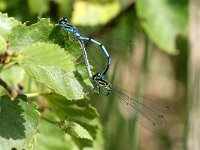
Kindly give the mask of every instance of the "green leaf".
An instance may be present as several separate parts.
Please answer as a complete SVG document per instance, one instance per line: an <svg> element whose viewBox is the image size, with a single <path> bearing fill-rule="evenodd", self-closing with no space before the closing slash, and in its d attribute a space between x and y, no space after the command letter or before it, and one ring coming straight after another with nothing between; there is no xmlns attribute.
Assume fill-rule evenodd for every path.
<svg viewBox="0 0 200 150"><path fill-rule="evenodd" d="M83 98L85 94L91 90L91 83L89 79L84 79L78 76L81 76L76 72L69 72L63 69L57 67L51 66L32 65L28 64L29 65L23 64L24 69L34 78L38 81L51 89L55 92L65 97L70 100L74 100L81 99Z"/></svg>
<svg viewBox="0 0 200 150"><path fill-rule="evenodd" d="M0 35L0 52L4 51L5 49L6 51L6 45L7 45L6 41L3 37L3 36Z"/></svg>
<svg viewBox="0 0 200 150"><path fill-rule="evenodd" d="M67 133L73 137L82 139L93 140L92 136L89 134L89 132L80 125L75 122L71 121L64 121L61 126L62 131L63 130Z"/></svg>
<svg viewBox="0 0 200 150"><path fill-rule="evenodd" d="M11 32L11 31L13 28L14 27L21 24L20 22L11 17L8 17L7 14L4 14L0 12L0 35L6 39L7 41L8 36Z"/></svg>
<svg viewBox="0 0 200 150"><path fill-rule="evenodd" d="M39 114L36 109L36 105L34 104L28 104L27 101L26 97L24 95L20 95L12 101L8 96L4 96L0 97L0 144L0 149L5 150L11 150L12 148L19 149L32 149L32 147L34 143L38 125L39 121Z"/></svg>
<svg viewBox="0 0 200 150"><path fill-rule="evenodd" d="M19 58L19 63L23 65L23 64L28 65L33 65L50 66L59 67L64 69L68 71L74 71L75 69L75 68L71 59L70 55L67 55L64 49L55 44L38 42L36 43L26 47L20 54L21 54Z"/></svg>
<svg viewBox="0 0 200 150"><path fill-rule="evenodd" d="M98 119L98 115L95 108L87 104L84 104L84 101L69 101L65 98L61 96L53 94L54 95L51 95L45 96L54 110L61 120L65 120L61 124L61 129L72 136L76 143L78 143L79 147L91 146L95 143L98 145L97 143L103 143L101 139L102 138L99 134L100 130L100 125Z"/></svg>
<svg viewBox="0 0 200 150"><path fill-rule="evenodd" d="M5 11L6 9L6 2L4 1L0 1L0 11Z"/></svg>
<svg viewBox="0 0 200 150"><path fill-rule="evenodd" d="M119 1L114 1L109 3L103 4L97 3L93 3L86 1L76 1L74 5L72 20L71 19L72 24L85 26L89 26L104 25L114 18L115 17L120 13L121 7ZM97 17L100 16L102 17ZM89 17L88 15L89 13ZM80 11L81 10L83 11ZM113 11L110 11L111 10Z"/></svg>
<svg viewBox="0 0 200 150"><path fill-rule="evenodd" d="M78 57L82 54L80 47L80 45L76 43L69 40L67 34L65 30L59 26L55 26L52 24L50 24L50 19L41 18L37 23L27 26L24 24L20 26L16 26L13 30L9 37L10 45L10 47L13 51L20 52L26 49L26 47L38 42L47 43L52 43L57 44L63 48L74 57L73 61L75 62Z"/></svg>
<svg viewBox="0 0 200 150"><path fill-rule="evenodd" d="M78 54L81 54L80 45L78 49L76 44L69 41L66 33L58 26L55 27L51 24L49 19L40 19L38 23L28 26L24 25L15 27L12 33L9 38L10 40L10 46L12 50L20 53L20 57L17 59L24 68L29 75L34 78L41 83L48 87L55 92L66 97L68 100L75 99L82 99L87 92L91 89L91 83L87 75L86 79L82 75L83 71L80 70L86 70L84 65L77 65L78 71L75 71L74 65L76 58ZM55 43L66 49L63 49L56 45L50 43ZM76 47L73 50L69 47ZM70 53L71 55L67 54Z"/></svg>
<svg viewBox="0 0 200 150"><path fill-rule="evenodd" d="M73 150L78 150L78 148L74 142L73 141L70 135L66 134L62 131L54 124L51 123L44 120L41 120L39 124L39 129L40 133L38 134L37 135L37 140L35 145L34 146L34 150ZM45 113L42 115L46 118L54 120L56 119L55 115L52 113Z"/></svg>
<svg viewBox="0 0 200 150"><path fill-rule="evenodd" d="M153 42L155 42L157 46L168 53L173 54L177 54L178 52L176 48L176 38L180 35L186 36L188 23L188 4L186 0L179 0L175 2L174 1L164 0L138 0L136 4L137 11L138 15L142 20L142 24L147 34Z"/></svg>
<svg viewBox="0 0 200 150"><path fill-rule="evenodd" d="M77 102L80 102L78 101L68 101L65 97L55 94L51 94L53 95L45 95L45 96L50 103L53 108L55 111L63 120L69 117L73 117L73 120L81 121L82 119L85 122L87 122L96 118L100 116L98 114L96 110L96 109L91 106L83 107L77 106Z"/></svg>
<svg viewBox="0 0 200 150"><path fill-rule="evenodd" d="M0 76L3 81L4 81L10 86L16 89L18 89L18 84L23 82L25 74L25 72L23 68L17 65L15 65L6 70L2 72ZM0 87L0 96L4 95L8 93L3 87Z"/></svg>
<svg viewBox="0 0 200 150"><path fill-rule="evenodd" d="M26 24L21 25L14 28L13 29L12 34L9 36L10 46L13 51L21 51L25 49L25 47L37 42L51 42L49 38L50 35L54 27L51 23L50 25L50 19L40 19L39 22L29 26L26 26Z"/></svg>
<svg viewBox="0 0 200 150"><path fill-rule="evenodd" d="M49 8L48 7L48 3L49 1L34 0L28 0L28 4L30 12L32 15L40 15L44 13L46 13Z"/></svg>

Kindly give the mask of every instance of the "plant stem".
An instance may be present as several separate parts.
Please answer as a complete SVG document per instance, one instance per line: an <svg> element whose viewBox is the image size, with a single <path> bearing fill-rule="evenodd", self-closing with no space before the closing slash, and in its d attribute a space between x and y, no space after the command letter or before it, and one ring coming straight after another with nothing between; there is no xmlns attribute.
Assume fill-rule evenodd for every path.
<svg viewBox="0 0 200 150"><path fill-rule="evenodd" d="M4 88L11 94L12 92L12 87L8 86L7 83L5 83L0 77L0 85Z"/></svg>
<svg viewBox="0 0 200 150"><path fill-rule="evenodd" d="M8 85L7 84L7 83L0 78L0 85L7 90L9 94L10 94L12 98L14 98L18 95L18 91Z"/></svg>
<svg viewBox="0 0 200 150"><path fill-rule="evenodd" d="M31 97L36 97L41 95L41 93L26 93L25 95L30 98Z"/></svg>
<svg viewBox="0 0 200 150"><path fill-rule="evenodd" d="M42 116L41 118L46 121L50 123L55 125L56 124L57 126L58 122L50 120L45 117Z"/></svg>
<svg viewBox="0 0 200 150"><path fill-rule="evenodd" d="M41 92L38 92L34 93L26 93L25 95L30 98L31 97L35 97L39 96L48 95L52 93L41 93L43 92L39 93Z"/></svg>

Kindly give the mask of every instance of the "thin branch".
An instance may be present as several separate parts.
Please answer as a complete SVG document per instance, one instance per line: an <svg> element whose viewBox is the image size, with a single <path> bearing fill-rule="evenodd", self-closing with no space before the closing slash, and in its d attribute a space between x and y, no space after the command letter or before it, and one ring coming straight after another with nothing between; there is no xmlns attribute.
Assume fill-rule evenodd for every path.
<svg viewBox="0 0 200 150"><path fill-rule="evenodd" d="M18 94L18 91L11 87L12 86L7 85L7 83L0 78L0 85L5 89L6 89L11 96L11 97L15 98Z"/></svg>
<svg viewBox="0 0 200 150"><path fill-rule="evenodd" d="M0 77L0 85L6 89L9 93L10 94L11 94L13 90L14 89L6 84L8 83L5 83Z"/></svg>
<svg viewBox="0 0 200 150"><path fill-rule="evenodd" d="M45 118L47 117L41 116L42 119L52 124L57 125L59 124L59 122L50 120L50 119Z"/></svg>

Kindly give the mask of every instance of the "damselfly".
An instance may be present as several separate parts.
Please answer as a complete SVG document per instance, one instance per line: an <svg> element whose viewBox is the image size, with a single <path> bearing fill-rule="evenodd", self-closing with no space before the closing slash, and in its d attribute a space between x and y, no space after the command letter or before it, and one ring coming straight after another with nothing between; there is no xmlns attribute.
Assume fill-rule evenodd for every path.
<svg viewBox="0 0 200 150"><path fill-rule="evenodd" d="M99 94L108 95L111 93L115 94L120 98L120 102L127 112L131 115L137 115L139 119L138 119L140 124L150 130L154 132L156 132L159 127L160 126L166 123L167 121L165 114L173 110L167 105L163 104L157 100L156 99L144 96L138 96L136 93L127 91L121 88L111 86L111 84L105 80L105 75L108 70L110 63L110 57L104 46L100 43L93 39L82 37L79 33L76 27L69 24L65 18L64 18L59 21L59 25L63 27L75 37L78 41L81 47L88 74L94 86L94 91L98 92ZM102 49L107 58L107 65L103 72L101 73L97 73L93 75L91 70L90 65L88 58L87 53L85 46L83 42L85 40L90 41L100 46ZM92 59L95 60L95 58Z"/></svg>
<svg viewBox="0 0 200 150"><path fill-rule="evenodd" d="M121 105L127 113L133 117L133 116L137 117L140 124L144 127L155 133L160 128L167 123L166 113L172 112L172 108L169 106L160 102L160 101L155 98L148 96L141 96L139 95L135 92L131 92L118 87L111 86L111 84L104 79L100 80L99 81L98 76L99 74L95 74L93 77L93 83L96 91L101 94L105 95L114 94L118 96Z"/></svg>
<svg viewBox="0 0 200 150"><path fill-rule="evenodd" d="M101 43L91 38L81 36L77 28L74 26L68 23L67 19L65 18L63 18L59 20L58 24L62 27L67 31L71 33L75 39L77 39L81 45L84 45L83 41L88 41L92 42L100 47L103 51L107 59L107 63L105 68L102 73L101 72L99 76L97 77L100 79L104 79L105 77L105 75L109 68L110 62L111 64L111 59L104 45ZM86 67L89 67L89 65L88 59L85 57L87 57L86 52L85 50L85 53L83 49L83 54L85 61L86 62L87 62L86 65ZM92 79L92 75L90 70L89 72L90 68L88 71L90 79L91 77ZM82 46L82 50L83 48L85 46Z"/></svg>
<svg viewBox="0 0 200 150"><path fill-rule="evenodd" d="M93 75L92 80L94 87L94 89L97 93L102 94L106 96L110 94L114 94L118 96L120 100L120 103L128 113L132 116L137 116L138 118L139 123L146 128L154 132L157 132L159 128L163 125L167 123L167 119L165 115L170 112L172 111L171 107L167 105L160 102L155 98L148 96L139 96L137 93L128 91L118 87L111 86L111 84L104 79L99 79L100 74L98 73L97 73ZM91 72L89 63L87 60L87 53L83 43L81 41L80 45L81 44L82 51L84 51L86 57L84 58L87 62L86 63L88 67L86 68Z"/></svg>

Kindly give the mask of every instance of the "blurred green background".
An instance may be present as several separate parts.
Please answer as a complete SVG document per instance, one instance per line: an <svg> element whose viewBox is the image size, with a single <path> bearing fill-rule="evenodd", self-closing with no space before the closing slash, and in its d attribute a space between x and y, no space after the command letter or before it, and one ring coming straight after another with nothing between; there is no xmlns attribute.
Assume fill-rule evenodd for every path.
<svg viewBox="0 0 200 150"><path fill-rule="evenodd" d="M70 23L83 29L87 29L88 33L83 34L102 40L99 35L108 35L109 39L104 43L110 53L112 60L111 67L107 76L108 80L115 85L119 86L130 91L138 91L143 94L157 97L163 103L167 103L174 109L173 113L167 115L168 123L166 128L161 133L155 134L142 127L137 125L136 121L132 118L129 118L118 105L117 97L113 96L106 97L93 95L92 102L100 114L101 122L103 126L104 149L111 150L127 150L131 149L134 150L138 149L143 150L180 150L185 149L186 139L186 115L187 99L186 101L187 79L188 44L187 40L188 22L188 0L136 0L66 0L0 0L0 11L7 13L9 17L14 17L19 20L28 24L36 23L39 18L51 18L51 23L56 23L61 17L65 16L69 19Z"/></svg>

